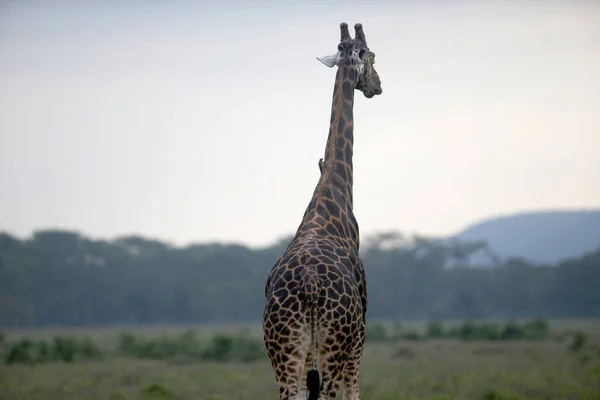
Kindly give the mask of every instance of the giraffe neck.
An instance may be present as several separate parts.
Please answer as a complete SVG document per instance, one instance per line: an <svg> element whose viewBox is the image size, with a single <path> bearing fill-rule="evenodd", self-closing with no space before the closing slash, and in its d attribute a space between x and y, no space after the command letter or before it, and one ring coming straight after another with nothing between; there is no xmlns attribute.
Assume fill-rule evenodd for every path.
<svg viewBox="0 0 600 400"><path fill-rule="evenodd" d="M353 209L353 146L354 142L353 133L353 118L354 90L357 76L356 69L351 58L345 58L337 71L332 102L331 121L326 146L322 180L324 184L335 186L342 191L347 200L349 208Z"/></svg>
<svg viewBox="0 0 600 400"><path fill-rule="evenodd" d="M342 60L336 74L333 96L330 128L325 150L325 157L321 176L296 234L296 238L302 236L325 236L338 239L345 243L349 243L358 249L359 241L358 225L353 213L353 114L354 92L357 76L357 71L352 58L348 58Z"/></svg>

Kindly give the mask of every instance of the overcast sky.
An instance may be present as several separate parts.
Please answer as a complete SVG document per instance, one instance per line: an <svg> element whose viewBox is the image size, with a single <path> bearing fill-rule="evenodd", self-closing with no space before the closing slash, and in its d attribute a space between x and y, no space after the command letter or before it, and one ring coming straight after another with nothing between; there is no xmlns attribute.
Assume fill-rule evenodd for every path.
<svg viewBox="0 0 600 400"><path fill-rule="evenodd" d="M317 161L323 155L328 129L335 70L326 68L314 58L336 51L340 22L362 22L382 81L383 95L367 100L359 92L355 104L355 211L363 236L387 229L438 235L451 234L482 218L527 210L599 207L600 199L600 1L486 2L477 6L423 1L326 2L316 6L309 2L159 1L1 1L0 11L0 229L23 237L40 228L68 228L99 239L134 233L180 244L212 240L234 241L264 246L296 230L319 177Z"/></svg>

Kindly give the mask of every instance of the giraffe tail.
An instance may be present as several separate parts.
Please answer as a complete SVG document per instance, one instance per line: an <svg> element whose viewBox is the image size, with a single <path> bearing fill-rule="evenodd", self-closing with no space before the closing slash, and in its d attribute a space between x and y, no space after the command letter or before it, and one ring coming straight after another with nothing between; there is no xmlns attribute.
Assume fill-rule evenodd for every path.
<svg viewBox="0 0 600 400"><path fill-rule="evenodd" d="M320 292L320 287L318 277L315 271L307 269L304 279L304 292L306 301L308 302L310 318L310 348L309 350L312 354L312 365L307 374L306 380L308 392L308 396L307 400L318 400L320 389L320 378L318 368L317 370L318 344L317 327L319 318L318 313L318 303Z"/></svg>
<svg viewBox="0 0 600 400"><path fill-rule="evenodd" d="M318 400L320 389L320 379L318 370L313 368L308 371L307 378L307 386L309 395L308 396L308 400Z"/></svg>

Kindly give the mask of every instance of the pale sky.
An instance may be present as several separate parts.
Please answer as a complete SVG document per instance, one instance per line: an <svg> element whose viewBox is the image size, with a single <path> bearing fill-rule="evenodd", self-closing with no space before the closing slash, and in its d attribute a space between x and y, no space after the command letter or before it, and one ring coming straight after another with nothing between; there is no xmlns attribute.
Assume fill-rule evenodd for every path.
<svg viewBox="0 0 600 400"><path fill-rule="evenodd" d="M264 246L296 230L319 177L317 161L323 155L328 129L335 70L326 68L314 58L334 52L339 40L339 22L363 23L369 45L376 54L384 94L368 100L358 93L355 103L355 211L363 236L386 230L442 235L454 233L471 223L490 216L529 210L600 207L600 1L573 1L470 2L404 1L299 2L171 1L2 1L0 7L0 230L24 237L41 228L71 228L91 237L107 238L134 233L179 244L217 240Z"/></svg>

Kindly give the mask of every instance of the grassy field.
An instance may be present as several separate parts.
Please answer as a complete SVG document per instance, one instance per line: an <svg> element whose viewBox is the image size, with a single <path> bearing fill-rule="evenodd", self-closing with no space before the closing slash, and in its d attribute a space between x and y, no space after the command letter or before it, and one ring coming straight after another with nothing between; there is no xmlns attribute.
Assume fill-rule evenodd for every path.
<svg viewBox="0 0 600 400"><path fill-rule="evenodd" d="M27 399L37 400L106 399L217 399L248 400L278 399L274 375L262 348L259 328L251 327L239 335L241 327L195 327L197 335L192 338L184 326L163 328L149 328L5 332L2 354L5 361L12 345L26 337L33 342L47 340L50 345L57 334L88 338L98 347L98 354L84 360L76 354L74 360L58 361L49 358L44 361L26 361L0 365L0 400ZM368 340L361 371L361 399L366 400L444 400L457 399L492 400L547 399L600 400L600 321L558 321L550 323L551 335L540 340L468 340L450 337L422 337L427 330L425 324L402 327L403 331L417 333L393 335L391 325L379 325L386 328L386 334ZM219 331L231 335L230 340L218 336ZM189 350L194 343L204 344L193 351ZM121 334L125 331L133 333L127 340Z"/></svg>

